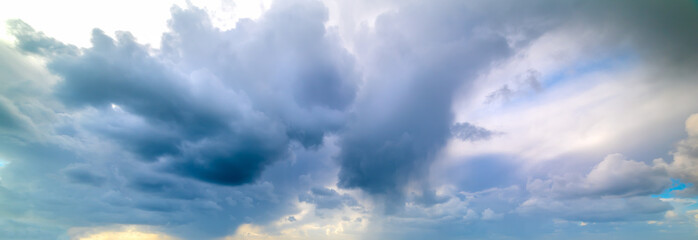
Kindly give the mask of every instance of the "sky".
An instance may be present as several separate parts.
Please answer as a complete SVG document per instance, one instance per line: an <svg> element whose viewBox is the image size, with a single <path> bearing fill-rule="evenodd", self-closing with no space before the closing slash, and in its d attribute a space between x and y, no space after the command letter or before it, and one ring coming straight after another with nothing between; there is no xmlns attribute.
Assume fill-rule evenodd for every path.
<svg viewBox="0 0 698 240"><path fill-rule="evenodd" d="M698 1L506 0L366 0L80 1L27 1L0 2L0 239L40 239L85 240L111 239L156 240L209 239L222 240L267 239L692 239L698 238L698 15Z"/></svg>

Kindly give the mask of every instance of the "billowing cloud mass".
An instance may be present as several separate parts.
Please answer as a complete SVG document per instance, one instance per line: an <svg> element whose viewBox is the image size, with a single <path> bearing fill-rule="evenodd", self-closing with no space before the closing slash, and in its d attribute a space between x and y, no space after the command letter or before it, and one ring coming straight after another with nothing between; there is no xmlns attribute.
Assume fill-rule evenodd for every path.
<svg viewBox="0 0 698 240"><path fill-rule="evenodd" d="M281 0L277 1L223 1L217 4L172 1L168 19L132 17L150 27L161 20L160 40L155 42L140 29L106 30L113 14L66 4L42 17L73 16L86 23L96 19L93 31L81 31L88 45L61 37L61 31L77 31L78 25L63 24L45 25L30 13L6 20L7 35L0 36L0 239L610 239L695 239L698 235L698 103L698 4L694 1L480 1L395 1ZM26 14L42 7L2 2L0 8ZM134 9L162 10L160 4L127 3Z"/></svg>

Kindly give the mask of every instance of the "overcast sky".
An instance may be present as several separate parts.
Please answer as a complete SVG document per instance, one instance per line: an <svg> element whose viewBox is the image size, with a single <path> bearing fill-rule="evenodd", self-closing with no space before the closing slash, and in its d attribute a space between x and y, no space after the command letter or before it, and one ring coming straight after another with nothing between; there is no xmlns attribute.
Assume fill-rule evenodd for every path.
<svg viewBox="0 0 698 240"><path fill-rule="evenodd" d="M29 1L0 2L0 189L0 239L586 239L698 239L698 2L693 0L656 1L548 0L323 1L303 0L249 1Z"/></svg>

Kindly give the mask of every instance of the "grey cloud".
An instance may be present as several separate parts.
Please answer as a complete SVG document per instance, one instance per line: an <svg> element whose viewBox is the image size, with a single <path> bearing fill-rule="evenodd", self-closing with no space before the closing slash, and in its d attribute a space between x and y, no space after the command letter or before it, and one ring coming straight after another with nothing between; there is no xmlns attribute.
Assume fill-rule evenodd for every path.
<svg viewBox="0 0 698 240"><path fill-rule="evenodd" d="M51 120L54 116L50 110L41 103L49 102L45 96L49 91L45 83L53 80L51 75L41 66L37 64L30 59L25 58L19 51L4 43L0 43L0 138L5 138L5 140L20 141L30 141L36 139L43 135L41 124L47 120Z"/></svg>
<svg viewBox="0 0 698 240"><path fill-rule="evenodd" d="M451 126L450 130L452 135L453 136L463 141L472 141L487 140L498 133L484 128L473 125L467 122L457 123Z"/></svg>
<svg viewBox="0 0 698 240"><path fill-rule="evenodd" d="M304 202L315 204L318 209L340 209L344 207L353 207L358 206L358 202L354 198L347 194L340 194L336 191L332 189L324 188L313 188L307 193L299 195L299 201Z"/></svg>
<svg viewBox="0 0 698 240"><path fill-rule="evenodd" d="M77 58L52 63L49 67L66 79L58 87L58 96L65 102L80 105L104 106L114 104L125 111L143 119L140 126L122 124L110 126L115 129L104 133L130 148L147 160L154 161L156 157L171 156L173 168L178 173L221 184L240 184L252 181L267 164L281 156L285 150L286 138L279 128L269 127L265 129L248 127L246 122L266 123L273 126L265 116L236 107L223 107L222 101L229 101L238 105L242 104L232 91L209 89L205 96L191 91L185 79L168 69L156 59L151 58L144 48L137 44L129 34L120 33L118 42L114 42L98 30L93 35L93 47Z"/></svg>
<svg viewBox="0 0 698 240"><path fill-rule="evenodd" d="M4 237L2 239L13 240L40 239L50 239L62 233L62 229L57 228L49 226L38 224L28 223L20 221L10 220L0 220L0 236Z"/></svg>
<svg viewBox="0 0 698 240"><path fill-rule="evenodd" d="M524 82L531 88L536 91L541 91L542 89L541 83L540 81L541 73L533 69L529 69L524 76Z"/></svg>
<svg viewBox="0 0 698 240"><path fill-rule="evenodd" d="M180 199L191 200L206 196L206 194L199 189L198 189L196 185L185 181L179 181L176 179L151 174L147 173L137 173L133 176L129 177L127 185L130 189L150 195L155 195L170 199Z"/></svg>
<svg viewBox="0 0 698 240"><path fill-rule="evenodd" d="M326 131L336 130L339 126L341 111L354 99L356 75L351 57L333 41L322 24L327 18L324 6L313 2L277 4L258 22L243 22L239 28L224 32L212 27L205 11L192 7L186 10L175 7L170 25L173 31L163 36L163 51L161 55L151 55L148 48L137 43L128 32L118 32L116 41L97 29L92 34L93 46L77 55L56 51L65 45L48 37L18 21L12 25L20 46L34 46L21 49L49 57L49 69L65 79L56 86L55 95L67 105L79 109L89 106L99 109L115 119L95 119L91 130L115 141L144 160L154 162L161 158L167 163L158 165L163 170L219 184L236 185L250 182L257 178L266 166L287 155L289 140L297 140L307 147L319 146ZM118 113L113 113L109 107L118 108ZM173 69L172 64L178 66L180 70Z"/></svg>
<svg viewBox="0 0 698 240"><path fill-rule="evenodd" d="M676 69L685 69L685 67L695 66L698 49L694 42L698 41L698 12L695 11L696 5L695 1L681 0L668 3L649 0L642 0L628 4L624 2L595 1L585 2L579 6L584 10L580 11L569 17L574 21L590 23L600 29L606 34L616 39L622 39L630 42L636 46L635 50L645 55L648 61Z"/></svg>
<svg viewBox="0 0 698 240"><path fill-rule="evenodd" d="M680 141L677 145L676 150L672 153L673 157L673 161L670 164L660 160L657 164L667 168L670 176L692 185L683 190L676 192L680 195L687 196L687 197L698 196L698 114L693 114L686 119L685 127L688 137Z"/></svg>
<svg viewBox="0 0 698 240"><path fill-rule="evenodd" d="M467 3L443 1L438 4L407 4L397 13L384 14L376 20L375 35L367 36L357 47L359 56L365 60L364 71L367 81L356 107L355 114L360 117L351 122L342 137L339 160L342 168L339 174L339 186L346 188L358 188L390 200L389 206L400 206L403 200L406 183L424 177L434 155L450 135L449 126L452 121L451 102L455 88L471 81L476 74L493 61L509 55L510 51L504 36L478 32L476 22L492 28L482 15L472 12Z"/></svg>
<svg viewBox="0 0 698 240"><path fill-rule="evenodd" d="M64 54L75 55L80 51L74 46L65 44L53 38L47 36L41 32L37 32L29 25L18 19L8 20L7 24L9 28L9 33L15 36L19 40L17 47L24 51L46 55L60 55Z"/></svg>
<svg viewBox="0 0 698 240"><path fill-rule="evenodd" d="M656 198L650 197L651 194L659 194L670 185L670 180L665 167L657 161L651 166L644 163L626 159L621 154L611 154L598 164L585 176L575 176L571 174L553 176L547 180L536 179L529 182L526 187L527 191L532 195L518 207L517 211L524 214L537 213L543 213L569 220L578 221L593 221L657 220L661 218L666 211L673 209L671 205Z"/></svg>
<svg viewBox="0 0 698 240"><path fill-rule="evenodd" d="M362 60L363 75L366 81L354 106L353 117L343 133L341 143L339 186L346 188L358 188L391 202L388 206L402 206L406 186L411 182L420 182L424 179L437 151L443 146L450 135L449 126L453 121L451 105L455 89L466 87L480 74L485 73L516 51L549 30L565 24L557 20L573 8L573 3L554 1L518 2L514 1L500 2L437 1L428 3L410 2L399 4L397 11L390 11L377 17L374 28L361 30L357 35L354 48L358 58ZM519 40L512 42L512 35L516 35Z"/></svg>
<svg viewBox="0 0 698 240"><path fill-rule="evenodd" d="M561 200L546 198L532 198L520 205L517 211L523 214L547 214L551 216L574 221L601 222L618 221L658 220L663 218L665 212L673 209L670 204L664 202L657 198L643 197L631 197L627 198L583 198L567 200Z"/></svg>
<svg viewBox="0 0 698 240"><path fill-rule="evenodd" d="M490 103L496 102L498 100L505 102L509 101L513 94L513 92L509 87L509 86L505 84L502 87L495 91L489 94L486 98L485 103L489 104Z"/></svg>
<svg viewBox="0 0 698 240"><path fill-rule="evenodd" d="M398 3L400 9L379 16L373 29L365 28L352 35L354 56L344 49L335 29L325 27L329 12L319 2L278 2L258 20L241 20L233 30L215 29L204 10L193 7L172 9L169 32L163 35L161 50L141 45L128 32L120 32L113 38L96 29L92 34L93 46L82 50L55 40L19 21L9 23L19 51L46 59L49 70L61 79L57 82L24 65L15 50L0 42L0 134L0 156L11 163L0 168L0 230L0 238L55 238L68 227L106 225L115 223L157 225L184 239L217 238L231 233L242 223L266 224L298 213L297 201L309 202L326 211L359 204L352 197L324 187L338 180L339 187L362 189L390 211L407 206L405 212L394 217L399 238L443 238L443 233L459 237L494 238L525 231L537 221L558 218L588 221L655 220L672 207L646 195L663 190L667 174L655 166L618 158L607 159L589 174L531 181L524 191L517 165L503 161L510 156L484 156L440 174L454 175L440 187L456 187L448 195L430 188L427 171L450 136L474 141L489 138L495 132L467 123L453 125L452 101L455 92L546 31L559 27L575 27L574 20L611 31L600 31L615 44L627 39L651 59L693 64L696 18L686 0L663 4L645 1L629 6L597 1L474 2L452 1ZM681 144L668 168L669 175L695 184L693 135ZM464 220L470 214L494 217L516 227L504 229L499 225ZM521 77L521 85L536 91L540 86L534 73ZM41 132L43 139L25 137L33 131ZM543 213L532 217L517 217L515 213ZM511 31L524 37L512 44ZM415 185L422 188L420 193L407 193ZM509 92L518 90L515 85L506 85Z"/></svg>
<svg viewBox="0 0 698 240"><path fill-rule="evenodd" d="M461 160L459 164L441 166L435 171L439 172L439 176L434 176L435 182L445 184L454 184L461 190L470 192L481 191L493 188L502 188L519 184L525 181L526 177L521 170L521 164L519 158L513 155L480 155Z"/></svg>
<svg viewBox="0 0 698 240"><path fill-rule="evenodd" d="M498 89L487 95L484 103L489 104L497 102L505 103L516 97L531 91L539 92L543 90L540 80L541 73L533 69L529 69L529 70L522 74L517 75L516 79L512 80L511 85L512 83L513 88L508 86L510 84L505 84Z"/></svg>
<svg viewBox="0 0 698 240"><path fill-rule="evenodd" d="M0 133L3 133L4 136L13 136L22 139L26 133L30 133L35 131L33 122L18 109L10 100L0 96Z"/></svg>
<svg viewBox="0 0 698 240"><path fill-rule="evenodd" d="M210 25L185 26L197 18L208 21L204 12L196 8L173 10L173 18L184 23L165 37L163 46L178 44L172 53L164 47L161 52L139 44L127 32L118 32L114 40L97 29L93 33L93 46L75 53L56 50L65 45L28 28L18 38L17 45L36 46L20 48L25 52L45 58L51 71L62 79L55 85L45 78L39 81L48 91L33 93L32 100L47 99L41 103L61 118L56 124L29 114L30 119L55 127L56 135L49 129L45 132L52 141L25 145L15 142L1 145L3 160L12 160L1 168L3 184L13 190L50 188L51 191L30 192L9 200L0 210L16 209L40 211L37 217L51 219L57 230L48 234L51 238L66 230L66 226L92 226L118 223L168 226L166 231L186 239L216 238L228 234L244 221L263 224L294 212L298 194L313 186L331 183L333 167L326 141L327 133L340 129L344 116L342 112L353 100L357 75L352 59L323 27L327 12L322 5L310 2L276 8L261 19L277 19L242 23L248 25L225 32L212 28L209 38L232 46L244 42L230 51L221 51L220 44L207 44L202 50L191 45L205 38L197 32L187 33L186 28ZM17 93L28 90L29 83L17 81L0 87L15 99L22 99ZM189 46L192 54L210 49L215 55L205 55L200 58L180 55L185 49ZM58 154L42 150L42 143L47 148L66 148L80 155ZM290 26L304 26L310 24L312 29L291 29ZM17 54L17 59L6 59L13 64L25 57ZM17 212L12 218L25 216L25 212ZM84 164L79 167L68 167L77 162ZM15 236L4 231L2 237ZM211 185L207 182L237 187ZM56 177L67 181L50 181ZM2 82L14 80L2 77ZM18 86L23 91L11 91Z"/></svg>
<svg viewBox="0 0 698 240"><path fill-rule="evenodd" d="M621 196L647 195L661 192L665 188L670 185L666 174L666 170L660 167L655 166L651 167L643 163L625 159L622 155L616 154L608 156L591 171L586 177L584 182L585 188L590 189L591 193L606 196L610 195Z"/></svg>
<svg viewBox="0 0 698 240"><path fill-rule="evenodd" d="M651 166L644 163L625 159L625 157L619 154L611 154L598 164L585 176L575 176L571 174L559 176L554 176L547 180L536 179L528 184L528 189L536 195L546 195L558 198L601 197L621 197L644 196L652 194L659 194L671 184L665 167L656 164Z"/></svg>
<svg viewBox="0 0 698 240"><path fill-rule="evenodd" d="M101 186L105 183L106 179L105 177L96 174L91 172L83 167L72 167L70 168L64 169L63 174L65 174L71 182L84 184L91 185L97 187Z"/></svg>
<svg viewBox="0 0 698 240"><path fill-rule="evenodd" d="M437 194L435 190L426 188L419 192L411 192L407 197L407 201L413 203L427 207L433 206L437 204L441 204L447 202L450 198L450 196L441 195Z"/></svg>
<svg viewBox="0 0 698 240"><path fill-rule="evenodd" d="M174 30L163 37L163 53L183 59L177 65L182 68L195 70L204 67L219 76L225 84L235 89L244 89L244 94L251 99L254 108L274 118L283 119L288 135L306 146L316 146L321 142L325 132L337 130L344 120L342 111L353 101L359 75L356 70L353 58L340 46L335 33L325 30L324 23L327 18L327 10L319 3L310 1L278 2L258 21L241 21L234 30L220 32L210 28L210 23L207 16L203 11L194 9L185 11L175 8L170 26Z"/></svg>

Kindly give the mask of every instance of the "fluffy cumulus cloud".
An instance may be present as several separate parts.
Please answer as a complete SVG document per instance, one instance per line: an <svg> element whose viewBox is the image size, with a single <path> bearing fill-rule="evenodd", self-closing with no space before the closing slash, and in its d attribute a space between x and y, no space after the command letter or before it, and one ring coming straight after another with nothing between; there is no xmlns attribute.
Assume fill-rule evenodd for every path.
<svg viewBox="0 0 698 240"><path fill-rule="evenodd" d="M684 194L692 196L698 195L698 114L692 114L686 121L685 126L688 137L678 143L677 149L673 153L673 161L667 166L670 174L674 177L690 184L692 184L692 186L684 190Z"/></svg>
<svg viewBox="0 0 698 240"><path fill-rule="evenodd" d="M531 193L530 198L521 204L518 210L524 213L535 212L552 212L565 219L583 221L611 221L621 219L643 220L643 218L654 219L672 209L670 205L657 198L648 197L653 194L659 194L670 186L670 179L664 167L655 165L651 167L644 163L625 159L621 154L611 154L599 163L585 176L574 176L568 175L554 176L546 180L534 179L526 185L527 190Z"/></svg>
<svg viewBox="0 0 698 240"><path fill-rule="evenodd" d="M529 183L529 190L536 192L541 191L559 197L586 197L590 196L607 197L617 197L638 196L654 194L659 194L665 189L670 186L670 180L665 168L662 166L649 166L644 163L625 159L621 154L613 154L607 156L604 160L600 162L585 176L575 176L569 175L555 176L547 180L534 180Z"/></svg>
<svg viewBox="0 0 698 240"><path fill-rule="evenodd" d="M110 33L95 25L92 33L84 32L91 44L82 45L48 34L61 29L41 29L20 18L6 20L7 35L0 35L0 203L0 239L566 239L695 239L698 186L698 81L698 4L690 0L614 2L600 1L383 1L291 0L259 3L259 15L244 19L245 4L235 1L202 7L190 2L172 6L158 43L148 42L126 29ZM75 7L54 10L64 17ZM2 8L20 8L4 2Z"/></svg>

